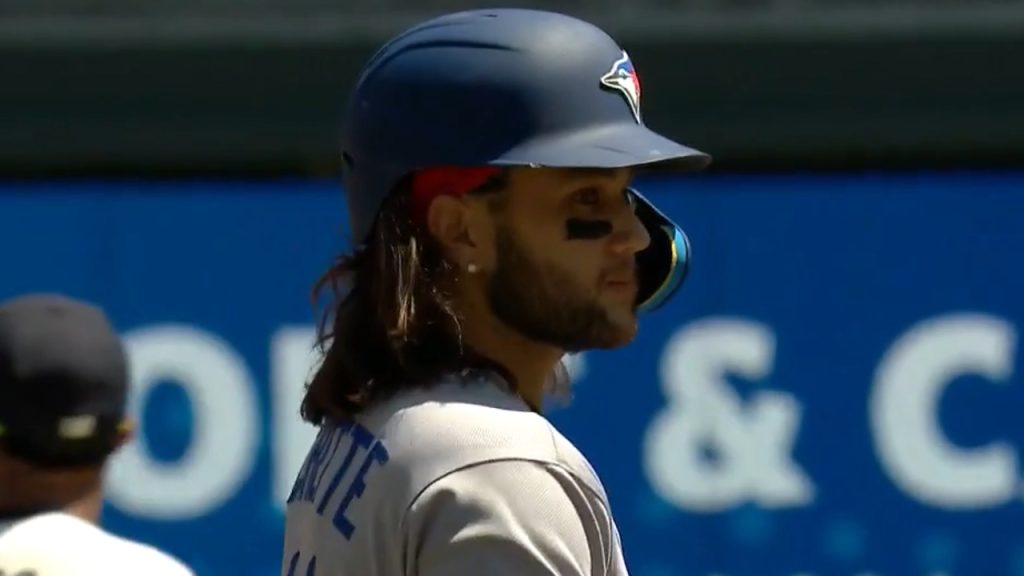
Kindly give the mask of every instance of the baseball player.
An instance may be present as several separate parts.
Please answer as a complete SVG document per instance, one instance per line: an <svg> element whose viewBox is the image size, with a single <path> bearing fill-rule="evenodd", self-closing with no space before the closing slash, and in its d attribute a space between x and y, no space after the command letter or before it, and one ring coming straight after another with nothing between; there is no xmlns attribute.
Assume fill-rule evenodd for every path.
<svg viewBox="0 0 1024 576"><path fill-rule="evenodd" d="M546 394L566 385L560 362L566 353L622 346L634 339L638 312L654 309L677 289L687 269L690 248L682 231L629 185L635 171L651 167L689 171L703 169L710 157L652 132L642 123L639 80L628 54L598 27L568 16L531 9L465 11L433 19L398 35L374 55L359 78L347 112L341 153L355 250L337 261L321 282L337 296L321 330L322 362L307 388L301 414L320 429L288 497L282 576L624 576L628 573L612 511L601 482L583 455L541 415Z"/></svg>
<svg viewBox="0 0 1024 576"><path fill-rule="evenodd" d="M97 525L103 501L102 474L106 459L128 438L130 429L125 417L128 384L126 360L121 342L101 310L88 304L57 295L30 295L0 303L0 575L13 576L192 576L193 572L177 560L156 549L109 534Z"/></svg>

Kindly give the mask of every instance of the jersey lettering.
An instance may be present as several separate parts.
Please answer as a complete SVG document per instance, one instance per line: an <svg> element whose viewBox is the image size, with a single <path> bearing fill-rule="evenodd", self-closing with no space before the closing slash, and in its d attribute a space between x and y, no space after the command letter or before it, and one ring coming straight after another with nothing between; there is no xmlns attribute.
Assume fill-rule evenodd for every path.
<svg viewBox="0 0 1024 576"><path fill-rule="evenodd" d="M302 576L297 570L300 558L300 552L295 552L290 561L287 576ZM307 565L304 576L316 576L316 556L313 556Z"/></svg>
<svg viewBox="0 0 1024 576"><path fill-rule="evenodd" d="M367 479L375 466L382 466L388 462L389 456L385 446L369 431L359 424L347 423L339 426L324 426L318 435L296 479L288 499L288 504L306 502L315 505L317 515L324 515L330 503L335 506L331 517L334 526L348 541L357 528L345 514L353 501L361 497L366 488ZM334 497L341 494L341 499L338 503ZM329 476L329 480L326 484L322 481Z"/></svg>
<svg viewBox="0 0 1024 576"><path fill-rule="evenodd" d="M374 464L383 465L387 463L389 456L383 445L378 442L370 449L336 512L333 520L335 527L348 539L350 539L356 527L345 517L345 513L352 500L361 496L365 488L365 479L370 469Z"/></svg>
<svg viewBox="0 0 1024 576"><path fill-rule="evenodd" d="M358 425L352 429L352 436L353 440L350 445L344 460L338 468L327 489L317 509L318 514L322 514L326 506L327 502L334 494L343 477L345 477L358 451L369 447L375 439L364 427Z"/></svg>

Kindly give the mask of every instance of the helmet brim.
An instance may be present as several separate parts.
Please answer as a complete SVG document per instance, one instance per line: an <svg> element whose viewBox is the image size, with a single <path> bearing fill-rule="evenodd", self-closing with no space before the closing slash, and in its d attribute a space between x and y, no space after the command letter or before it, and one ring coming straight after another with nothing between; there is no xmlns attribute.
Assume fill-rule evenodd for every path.
<svg viewBox="0 0 1024 576"><path fill-rule="evenodd" d="M618 123L574 132L549 134L525 141L492 161L491 165L517 166L612 168L635 167L641 169L655 167L672 171L697 171L706 167L711 161L711 155L672 140L637 123Z"/></svg>

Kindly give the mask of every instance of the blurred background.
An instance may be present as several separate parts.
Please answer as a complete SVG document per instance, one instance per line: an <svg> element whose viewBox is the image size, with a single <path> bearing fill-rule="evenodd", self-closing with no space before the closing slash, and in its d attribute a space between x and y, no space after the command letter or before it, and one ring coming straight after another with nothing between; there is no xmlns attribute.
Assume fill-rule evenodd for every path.
<svg viewBox="0 0 1024 576"><path fill-rule="evenodd" d="M1018 330L1024 320L1022 253L1024 249L1024 2L1017 0L541 0L505 4L557 9L591 20L610 31L630 52L641 78L647 124L716 156L714 168L695 177L641 180L640 188L689 232L696 255L691 277L671 305L643 320L639 340L625 349L572 357L576 397L550 416L589 455L607 487L633 576L1024 576L1023 381ZM33 291L60 291L104 305L129 342L141 435L113 463L105 527L166 549L192 565L200 576L279 574L284 500L313 434L296 413L309 365L314 321L307 294L317 276L344 245L345 208L335 163L339 113L359 68L382 41L418 20L454 9L490 6L469 0L3 0L0 11L0 299Z"/></svg>

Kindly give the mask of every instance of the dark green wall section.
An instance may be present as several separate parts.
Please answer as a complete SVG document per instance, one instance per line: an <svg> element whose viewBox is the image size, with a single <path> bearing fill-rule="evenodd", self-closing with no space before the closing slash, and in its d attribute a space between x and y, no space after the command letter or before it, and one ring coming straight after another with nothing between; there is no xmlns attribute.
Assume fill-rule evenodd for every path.
<svg viewBox="0 0 1024 576"><path fill-rule="evenodd" d="M630 41L626 44L642 76L647 123L716 155L718 169L809 169L954 165L964 167L1018 164L1024 157L1024 40L1013 37L946 37L858 40L849 34L840 40L672 40L661 34L656 42ZM108 172L225 173L324 173L333 170L338 112L358 69L377 44L368 40L358 44L299 44L213 43L143 48L96 44L0 49L0 172L27 176Z"/></svg>

